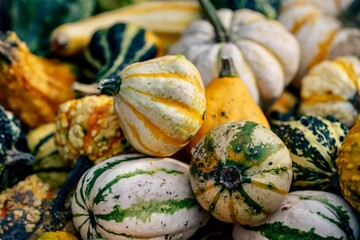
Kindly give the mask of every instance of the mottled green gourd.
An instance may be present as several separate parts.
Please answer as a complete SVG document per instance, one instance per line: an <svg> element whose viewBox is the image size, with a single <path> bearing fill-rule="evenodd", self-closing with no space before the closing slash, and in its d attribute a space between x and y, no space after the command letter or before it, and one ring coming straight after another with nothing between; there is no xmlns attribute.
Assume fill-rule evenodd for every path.
<svg viewBox="0 0 360 240"><path fill-rule="evenodd" d="M187 239L209 220L209 214L200 207L194 196L189 183L189 168L187 164L171 158L154 158L139 154L129 154L116 156L94 166L85 173L80 180L72 200L73 221L82 238L87 239L99 238L112 239Z"/></svg>
<svg viewBox="0 0 360 240"><path fill-rule="evenodd" d="M274 112L270 117L271 130L276 133L282 140L290 151L290 155L293 163L293 180L291 186L293 190L316 190L339 191L339 186L337 170L335 160L337 156L337 152L341 145L348 130L345 124L331 116L326 117L322 117L310 115L291 115Z"/></svg>

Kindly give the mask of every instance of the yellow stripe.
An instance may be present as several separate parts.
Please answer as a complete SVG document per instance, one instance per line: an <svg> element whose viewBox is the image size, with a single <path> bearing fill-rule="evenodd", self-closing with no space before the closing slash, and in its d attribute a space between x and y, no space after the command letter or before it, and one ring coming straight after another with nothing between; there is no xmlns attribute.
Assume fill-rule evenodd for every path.
<svg viewBox="0 0 360 240"><path fill-rule="evenodd" d="M305 98L306 97L302 97L302 104L307 105L313 105L319 103L334 102L338 102L347 101L343 97L336 95L332 93L324 93L326 94L317 95L313 95L309 97Z"/></svg>
<svg viewBox="0 0 360 240"><path fill-rule="evenodd" d="M234 204L233 198L230 195L229 199L228 208L230 212L230 216L233 222L237 222L236 219L237 219L236 216Z"/></svg>
<svg viewBox="0 0 360 240"><path fill-rule="evenodd" d="M307 23L310 22L314 23L316 21L316 17L319 15L316 13L312 12L310 13L305 15L301 18L296 20L291 31L294 34L296 34L301 28L303 26Z"/></svg>
<svg viewBox="0 0 360 240"><path fill-rule="evenodd" d="M215 183L211 184L202 189L198 190L199 191L194 192L195 197L198 197L210 190L214 188L215 188L215 184L213 184Z"/></svg>
<svg viewBox="0 0 360 240"><path fill-rule="evenodd" d="M259 188L265 189L270 191L275 192L279 194L284 195L288 193L288 191L286 190L276 188L275 185L272 187L271 187L267 184L262 183L254 180L251 180L251 184Z"/></svg>
<svg viewBox="0 0 360 240"><path fill-rule="evenodd" d="M135 127L129 124L130 125L128 125L133 136L141 147L147 151L149 153L155 156L159 153L156 152L152 150L154 149L148 148L146 147L141 140L141 139L136 130Z"/></svg>
<svg viewBox="0 0 360 240"><path fill-rule="evenodd" d="M357 80L358 78L352 64L348 61L344 59L339 59L332 62L332 63L339 67L347 74L348 78L352 81L354 85L357 90L359 89L359 85Z"/></svg>

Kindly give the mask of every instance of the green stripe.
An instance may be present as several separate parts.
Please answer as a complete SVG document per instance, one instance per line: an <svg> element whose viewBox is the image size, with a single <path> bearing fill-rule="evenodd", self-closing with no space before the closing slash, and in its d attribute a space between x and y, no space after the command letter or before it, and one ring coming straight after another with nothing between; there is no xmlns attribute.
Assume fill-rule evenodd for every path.
<svg viewBox="0 0 360 240"><path fill-rule="evenodd" d="M32 154L35 156L37 155L42 145L49 141L50 139L54 137L54 133L51 133L45 136L41 139L39 140L35 146Z"/></svg>
<svg viewBox="0 0 360 240"><path fill-rule="evenodd" d="M244 190L242 185L241 185L237 188L232 190L235 192L236 191L243 197L244 201L244 202L249 208L249 214L252 215L258 215L265 211L263 210L262 205L260 205L248 195L248 193Z"/></svg>
<svg viewBox="0 0 360 240"><path fill-rule="evenodd" d="M102 188L101 188L93 199L93 203L94 205L98 204L102 201L104 201L104 200L107 195L105 193L108 189L110 194L111 192L111 188L120 181L120 180L134 177L134 176L146 174L147 175L153 175L157 173L162 172L169 174L177 175L180 174L184 174L184 172L162 168L158 169L152 170L151 171L147 171L140 169L138 169L132 172L116 176L114 179L109 182Z"/></svg>

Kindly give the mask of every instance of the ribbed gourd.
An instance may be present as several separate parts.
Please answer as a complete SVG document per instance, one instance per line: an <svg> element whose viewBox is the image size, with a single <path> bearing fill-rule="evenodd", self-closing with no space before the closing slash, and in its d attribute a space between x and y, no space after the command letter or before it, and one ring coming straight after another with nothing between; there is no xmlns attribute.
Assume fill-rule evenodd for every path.
<svg viewBox="0 0 360 240"><path fill-rule="evenodd" d="M289 193L285 198L279 209L262 222L256 224L240 226L241 225L234 225L233 232L233 240L268 240L291 239L340 239L355 240L360 238L359 228L359 223L356 214L347 202L341 197L335 194L329 192L308 190L309 191L294 191Z"/></svg>
<svg viewBox="0 0 360 240"><path fill-rule="evenodd" d="M244 120L242 121L224 123L209 131L192 150L192 154L190 166L190 182L196 198L203 208L208 211L217 219L224 222L242 224L253 224L263 220L279 208L283 200L289 191L292 178L292 164L289 152L285 145L278 136L269 129L255 122Z"/></svg>
<svg viewBox="0 0 360 240"><path fill-rule="evenodd" d="M129 65L119 72L116 77L101 80L97 86L103 93L112 94L114 97L114 106L121 126L127 139L133 148L142 153L153 156L169 156L175 153L185 146L194 136L201 126L205 117L206 105L204 86L199 72L195 66L182 55L169 55Z"/></svg>
<svg viewBox="0 0 360 240"><path fill-rule="evenodd" d="M336 160L336 165L338 169L338 173L340 184L342 191L342 195L359 214L360 212L360 147L360 124L358 121L350 130L347 134L338 152L338 156Z"/></svg>
<svg viewBox="0 0 360 240"><path fill-rule="evenodd" d="M360 113L360 61L355 57L345 56L330 60L324 61L313 67L305 77L301 80L299 112L303 114L309 114L323 117L328 115L332 115L350 127L354 125L358 118Z"/></svg>
<svg viewBox="0 0 360 240"><path fill-rule="evenodd" d="M202 226L206 224L209 219L210 215L200 207L193 194L189 180L189 165L172 158L156 158L138 154L126 154L113 157L96 165L84 174L80 180L72 200L72 206L73 220L76 227L83 239L103 238L112 239L188 239Z"/></svg>
<svg viewBox="0 0 360 240"><path fill-rule="evenodd" d="M337 152L341 145L348 130L345 124L331 116L325 117L321 117L310 115L300 115L282 114L274 112L270 118L271 130L280 137L289 150L292 161L293 177L291 186L292 190L316 190L339 191L338 173L335 161L337 157Z"/></svg>

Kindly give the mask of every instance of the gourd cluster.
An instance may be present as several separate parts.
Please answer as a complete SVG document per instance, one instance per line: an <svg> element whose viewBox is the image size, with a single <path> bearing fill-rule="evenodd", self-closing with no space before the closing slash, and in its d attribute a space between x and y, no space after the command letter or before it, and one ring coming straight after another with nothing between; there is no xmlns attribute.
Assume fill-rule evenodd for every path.
<svg viewBox="0 0 360 240"><path fill-rule="evenodd" d="M41 5L36 0L0 2L0 239L237 239L241 240L314 239L360 239L360 59L360 26L359 22L360 0L260 0L244 1L192 0L184 1L94 0L58 1Z"/></svg>

